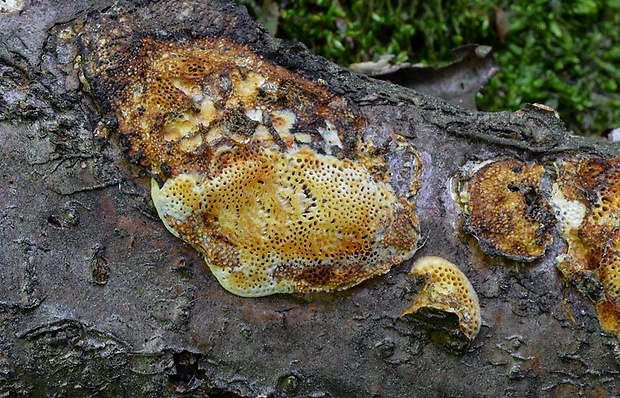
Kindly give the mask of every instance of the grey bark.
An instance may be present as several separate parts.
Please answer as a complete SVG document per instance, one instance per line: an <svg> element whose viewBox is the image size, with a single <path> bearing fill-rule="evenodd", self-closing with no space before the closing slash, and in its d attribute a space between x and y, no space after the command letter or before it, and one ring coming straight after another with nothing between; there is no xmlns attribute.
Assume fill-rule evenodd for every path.
<svg viewBox="0 0 620 398"><path fill-rule="evenodd" d="M224 27L283 66L324 81L333 90L356 104L374 130L399 132L422 152L425 165L418 207L424 244L416 256L438 255L458 263L480 295L483 329L468 352L457 356L430 342L428 331L399 317L417 290L407 276L411 262L344 292L321 295L279 295L256 299L241 298L223 291L194 250L172 236L159 220L150 199L148 178L123 158L117 142L98 136L99 111L92 98L82 90L74 60L78 51L75 30L96 16L116 12L110 1L31 1L20 11L0 16L0 396L174 396L269 397L620 396L620 349L615 337L602 334L593 306L561 278L554 263L559 243L540 260L526 266L512 263L481 263L458 231L446 184L468 160L508 155L528 160L545 160L572 153L619 155L617 145L570 135L554 115L529 106L519 112L490 114L467 111L400 87L359 76L310 54L304 46L288 47L271 38L242 11L227 3L199 0L183 2L138 2L126 5L137 32L158 30L218 34Z"/></svg>

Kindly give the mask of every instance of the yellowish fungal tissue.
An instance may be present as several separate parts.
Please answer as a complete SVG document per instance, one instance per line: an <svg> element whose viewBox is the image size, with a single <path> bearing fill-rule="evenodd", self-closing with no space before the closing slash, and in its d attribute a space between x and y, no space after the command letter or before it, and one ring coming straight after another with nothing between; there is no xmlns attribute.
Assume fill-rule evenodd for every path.
<svg viewBox="0 0 620 398"><path fill-rule="evenodd" d="M441 338L440 343L461 350L469 346L479 332L481 324L480 306L476 292L467 278L456 265L442 258L433 256L427 256L416 261L409 275L423 278L423 286L416 296L412 305L403 312L402 316L410 315L429 323L439 329ZM450 324L449 317L455 318L456 322Z"/></svg>
<svg viewBox="0 0 620 398"><path fill-rule="evenodd" d="M204 255L206 263L224 288L239 296L261 296L277 293L329 291L346 289L376 275L384 274L392 267L411 257L417 249L419 231L413 191L399 196L390 184L392 170L384 152L374 150L372 143L361 143L366 122L345 100L307 78L278 66L245 46L224 38L160 39L145 37L125 58L99 59L97 65L102 69L114 64L118 74L102 73L99 86L109 89L107 100L118 121L119 136L127 157L153 175L152 197L160 217L170 232L192 245ZM411 190L417 189L417 181L410 181ZM103 42L100 57L106 56Z"/></svg>
<svg viewBox="0 0 620 398"><path fill-rule="evenodd" d="M494 256L500 256L519 261L531 261L542 256L552 241L551 230L555 223L553 210L541 189L541 181L543 174L542 164L529 166L517 159L505 159L486 163L474 168L471 175L462 175L458 184L457 201L464 211L463 229L475 237L485 253Z"/></svg>
<svg viewBox="0 0 620 398"><path fill-rule="evenodd" d="M568 159L558 163L559 175L553 189L552 201L561 227L560 234L566 242L566 253L558 257L558 267L567 279L576 285L596 306L600 323L605 331L614 334L620 339L620 158L605 159L594 157Z"/></svg>

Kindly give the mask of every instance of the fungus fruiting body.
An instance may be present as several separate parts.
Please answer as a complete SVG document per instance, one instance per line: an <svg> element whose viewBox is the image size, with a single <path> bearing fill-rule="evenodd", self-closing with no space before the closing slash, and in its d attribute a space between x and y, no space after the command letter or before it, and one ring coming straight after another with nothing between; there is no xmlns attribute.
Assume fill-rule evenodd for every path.
<svg viewBox="0 0 620 398"><path fill-rule="evenodd" d="M612 333L620 338L620 158L605 159L593 157L584 157L564 160L558 163L559 176L553 188L552 200L560 226L560 234L566 242L566 253L558 257L558 267L566 278L577 286L580 291L595 303L601 325L605 331Z"/></svg>
<svg viewBox="0 0 620 398"><path fill-rule="evenodd" d="M161 189L153 180L152 195L160 216L170 231L201 250L205 255L209 266L222 285L235 294L256 296L280 292L344 289L378 273L385 273L396 263L415 250L415 246L400 247L389 245L390 231L398 228L398 223L404 220L411 231L414 214L397 200L387 185L374 182L366 169L354 163L315 153L303 146L300 150L289 153L261 150L240 162L226 167L209 178L194 174L183 174L167 180ZM405 212L404 218L399 215L400 210Z"/></svg>
<svg viewBox="0 0 620 398"><path fill-rule="evenodd" d="M463 209L463 229L475 237L485 253L494 256L502 256L519 261L531 261L542 256L552 241L551 228L554 224L553 211L541 190L541 181L544 168L540 165L529 166L517 159L504 159L489 162L473 167L470 175L462 175L458 185L457 200Z"/></svg>
<svg viewBox="0 0 620 398"><path fill-rule="evenodd" d="M160 217L170 231L203 253L206 262L223 287L240 296L261 296L276 293L342 290L387 271L393 266L411 257L417 248L418 226L414 197L421 165L417 158L408 166L416 169L406 190L395 190L390 183L399 171L393 169L389 151L377 151L371 141L362 142L366 122L347 101L307 78L279 66L242 45L225 38L162 39L144 37L126 54L108 54L105 41L94 45L99 49L85 69L117 118L120 139L128 158L148 171L153 178L152 197ZM402 145L395 136L392 142L396 149Z"/></svg>
<svg viewBox="0 0 620 398"><path fill-rule="evenodd" d="M412 305L403 312L402 316L409 315L428 323L436 329L433 335L438 342L453 349L462 350L468 347L478 334L481 324L480 308L477 295L468 279L459 269L456 265L442 258L433 256L428 256L418 259L413 266L409 275L423 279L423 284Z"/></svg>

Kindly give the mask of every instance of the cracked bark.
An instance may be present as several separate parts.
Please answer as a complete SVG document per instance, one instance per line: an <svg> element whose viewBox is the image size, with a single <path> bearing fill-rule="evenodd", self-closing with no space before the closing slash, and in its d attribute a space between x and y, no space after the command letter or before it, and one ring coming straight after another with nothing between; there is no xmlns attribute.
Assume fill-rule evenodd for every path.
<svg viewBox="0 0 620 398"><path fill-rule="evenodd" d="M484 261L460 234L450 213L447 182L466 161L507 155L527 160L550 160L563 154L578 153L618 156L617 145L569 135L553 115L531 106L515 113L486 114L467 111L411 91L357 75L310 54L303 46L286 47L252 23L243 10L215 1L139 2L123 6L138 32L160 30L216 34L224 27L237 30L237 37L280 65L326 83L332 90L357 105L376 131L396 131L422 152L425 167L417 205L425 244L415 256L436 255L455 261L468 276L480 296L484 326L468 353L454 356L429 341L428 331L398 317L411 301L416 288L407 277L410 261L397 267L387 274L340 293L310 296L279 295L256 299L239 298L224 291L204 266L200 255L167 232L151 204L147 177L123 158L118 143L103 136L100 123L109 123L82 89L74 62L78 49L74 32L102 11L112 16L116 11L111 2L32 2L21 12L0 16L0 282L0 393L4 396L274 396L325 397L486 396L619 396L620 352L616 338L602 334L593 306L572 287L564 284L553 262L561 247L559 242L540 260L524 267L500 260Z"/></svg>

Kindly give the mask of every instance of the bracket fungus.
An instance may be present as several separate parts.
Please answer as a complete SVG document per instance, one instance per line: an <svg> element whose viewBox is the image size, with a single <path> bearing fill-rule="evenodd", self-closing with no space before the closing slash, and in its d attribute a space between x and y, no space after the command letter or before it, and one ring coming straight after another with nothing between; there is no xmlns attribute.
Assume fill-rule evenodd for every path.
<svg viewBox="0 0 620 398"><path fill-rule="evenodd" d="M459 269L456 265L440 257L428 256L418 259L408 275L423 279L423 286L416 296L412 305L403 312L401 316L411 316L431 326L434 330L431 335L436 342L456 351L461 351L468 348L478 334L481 324L480 308L477 295L468 279Z"/></svg>
<svg viewBox="0 0 620 398"><path fill-rule="evenodd" d="M517 159L503 159L475 165L463 172L457 184L456 200L463 210L463 230L476 238L483 252L493 256L501 256L518 261L531 261L542 256L552 241L551 229L555 223L553 210L541 190L541 182L544 170L542 165L529 166Z"/></svg>
<svg viewBox="0 0 620 398"><path fill-rule="evenodd" d="M395 135L388 141L395 151L377 151L371 140L362 139L366 131L365 120L347 100L332 93L326 86L280 66L246 46L224 37L155 37L147 35L133 41L130 48L109 47L114 38L104 37L94 42L86 42L83 71L94 93L117 118L119 138L129 159L146 170L152 178L152 198L160 217L171 232L200 251L209 267L224 288L239 296L262 296L277 293L342 290L387 271L413 255L416 250L419 232L414 199L421 165L418 156L407 190L393 183L400 173L391 158L403 144Z"/></svg>
<svg viewBox="0 0 620 398"><path fill-rule="evenodd" d="M601 325L604 330L620 338L620 158L605 159L594 157L570 159L558 162L559 176L553 188L552 200L560 226L560 234L566 242L566 253L558 257L558 267L566 279L574 283L581 292L595 303Z"/></svg>

